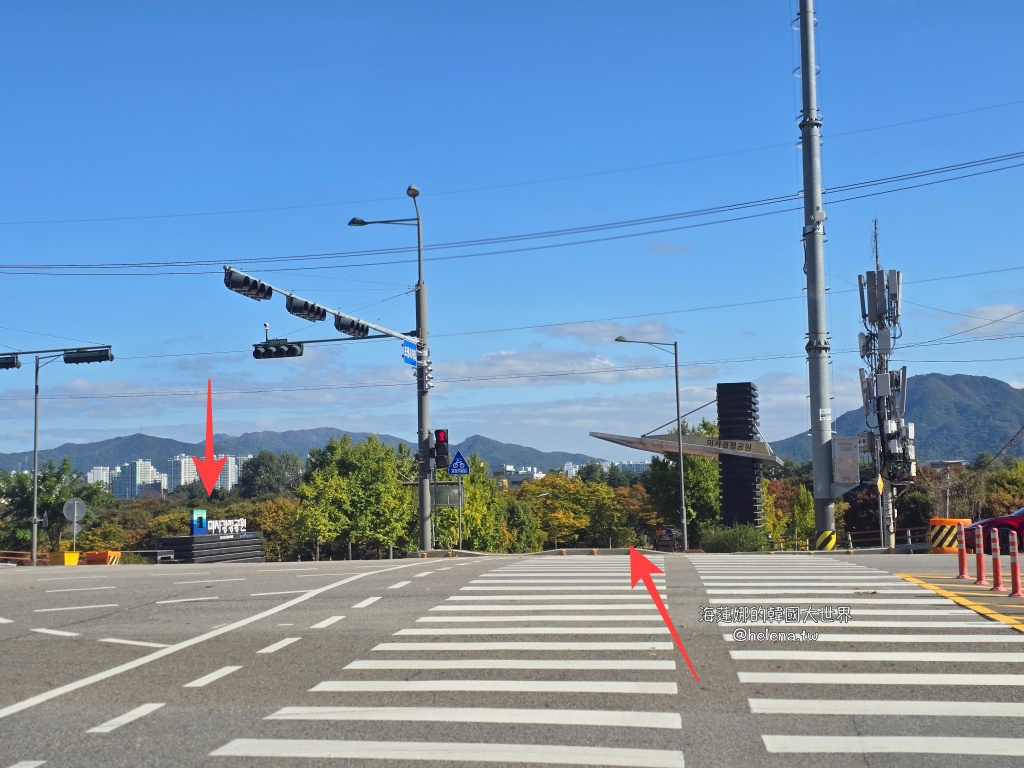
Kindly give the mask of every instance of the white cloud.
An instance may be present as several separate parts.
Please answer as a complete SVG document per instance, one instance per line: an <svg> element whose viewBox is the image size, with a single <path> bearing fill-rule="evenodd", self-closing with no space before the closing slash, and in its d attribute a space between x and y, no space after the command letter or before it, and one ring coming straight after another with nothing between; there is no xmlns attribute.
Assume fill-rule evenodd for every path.
<svg viewBox="0 0 1024 768"><path fill-rule="evenodd" d="M988 335L994 333L1003 333L1014 330L1019 331L1024 322L1024 307L1017 304L1008 303L961 310L961 314L967 315L946 326L949 333Z"/></svg>
<svg viewBox="0 0 1024 768"><path fill-rule="evenodd" d="M661 322L644 322L632 324L626 324L613 321L595 321L591 322L562 325L544 329L543 332L552 336L573 338L583 343L597 346L610 345L620 336L632 339L660 341L664 340L673 341L678 333Z"/></svg>

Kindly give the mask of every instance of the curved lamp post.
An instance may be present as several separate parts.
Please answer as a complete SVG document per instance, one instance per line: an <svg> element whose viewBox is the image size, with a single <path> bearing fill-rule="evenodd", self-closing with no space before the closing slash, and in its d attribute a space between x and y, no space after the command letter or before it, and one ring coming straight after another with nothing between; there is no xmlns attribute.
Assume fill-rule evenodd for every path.
<svg viewBox="0 0 1024 768"><path fill-rule="evenodd" d="M682 437L680 407L678 350L678 342L657 342L626 339L624 336L619 336L614 341L625 343L638 343L652 346L665 352L670 351L665 348L671 345L674 359L676 412L678 449L679 479L680 497L680 517L682 533L682 544L684 552L688 550L688 532L685 493L684 464L684 455L682 449Z"/></svg>

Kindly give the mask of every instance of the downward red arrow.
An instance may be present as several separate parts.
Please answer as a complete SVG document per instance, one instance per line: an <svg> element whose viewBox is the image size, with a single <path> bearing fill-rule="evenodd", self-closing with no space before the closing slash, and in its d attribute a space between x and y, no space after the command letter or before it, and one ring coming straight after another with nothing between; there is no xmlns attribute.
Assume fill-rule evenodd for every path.
<svg viewBox="0 0 1024 768"><path fill-rule="evenodd" d="M664 573L635 548L630 546L630 561L631 587L635 588L638 581L643 580L649 593L685 660L695 680L699 683L699 678L672 622L660 595L653 582L652 573Z"/></svg>
<svg viewBox="0 0 1024 768"><path fill-rule="evenodd" d="M227 457L214 460L214 446L212 404L212 382L208 379L208 388L205 455L204 459L192 457L199 475L207 492L208 496L212 495L214 488Z"/></svg>

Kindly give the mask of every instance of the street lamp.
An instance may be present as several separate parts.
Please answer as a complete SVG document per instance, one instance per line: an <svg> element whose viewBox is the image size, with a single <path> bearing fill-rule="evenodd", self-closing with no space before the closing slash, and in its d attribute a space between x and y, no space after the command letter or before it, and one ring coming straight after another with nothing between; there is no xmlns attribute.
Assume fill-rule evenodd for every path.
<svg viewBox="0 0 1024 768"><path fill-rule="evenodd" d="M417 201L419 191L415 185L409 185L406 194L413 200L416 216L412 218L366 221L355 216L348 222L348 226L364 226L374 224L389 224L415 226L417 230L417 250L418 278L415 295L416 329L412 335L416 337L418 351L417 372L418 462L419 507L420 548L425 551L432 550L430 492L430 470L429 387L427 376L427 361L429 357L427 311L427 289L423 279L423 256L422 221Z"/></svg>
<svg viewBox="0 0 1024 768"><path fill-rule="evenodd" d="M647 344L668 353L667 345L671 344L674 358L675 390L678 451L680 502L680 516L682 531L682 546L684 552L688 550L688 532L685 493L684 462L680 408L678 342L655 342L626 339L623 335L615 338L615 342Z"/></svg>
<svg viewBox="0 0 1024 768"><path fill-rule="evenodd" d="M37 565L38 543L38 525L41 520L38 515L38 442L39 420L39 372L40 368L62 357L65 364L74 364L112 361L114 357L110 345L88 347L22 351L6 354L0 358L0 369L20 368L19 355L35 354L34 424L33 467L33 487L31 549L31 562L33 566Z"/></svg>

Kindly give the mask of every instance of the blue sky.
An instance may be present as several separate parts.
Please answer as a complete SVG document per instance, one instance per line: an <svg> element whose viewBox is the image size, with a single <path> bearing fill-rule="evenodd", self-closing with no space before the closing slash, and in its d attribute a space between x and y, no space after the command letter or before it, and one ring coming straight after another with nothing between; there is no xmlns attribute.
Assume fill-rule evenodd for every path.
<svg viewBox="0 0 1024 768"><path fill-rule="evenodd" d="M728 3L626 2L9 2L0 29L4 185L0 185L0 351L110 343L117 361L84 367L52 363L41 371L41 446L90 441L139 432L190 441L203 439L206 379L213 381L215 429L222 434L328 426L415 437L415 383L393 340L309 346L301 359L255 361L250 351L268 321L273 336L299 340L338 336L329 323L311 324L285 313L283 298L257 304L223 287L221 265L230 264L309 299L400 331L414 326L415 230L403 227L348 228L347 220L411 217L408 184L421 189L434 372L431 427L448 427L455 443L474 433L513 443L620 459L644 456L588 437L590 430L638 435L674 418L672 356L650 347L612 343L616 336L680 343L683 410L711 401L716 381L754 381L760 389L762 431L770 441L807 429L806 324L799 202L562 236L459 247L453 243L623 222L790 195L800 190L798 40L795 0ZM1003 0L969 14L961 2L819 2L817 11L825 189L1024 151L1024 4ZM908 181L826 196L834 414L859 405L856 275L871 268L871 219L879 218L883 267L905 272L904 324L897 358L911 371L987 375L1024 387L1021 223L1023 168L1012 168L958 180L954 176L1012 166L1018 159L918 179L943 183L840 203L841 198L908 185ZM0 373L0 452L32 449L32 360ZM912 346L957 333L944 344Z"/></svg>

